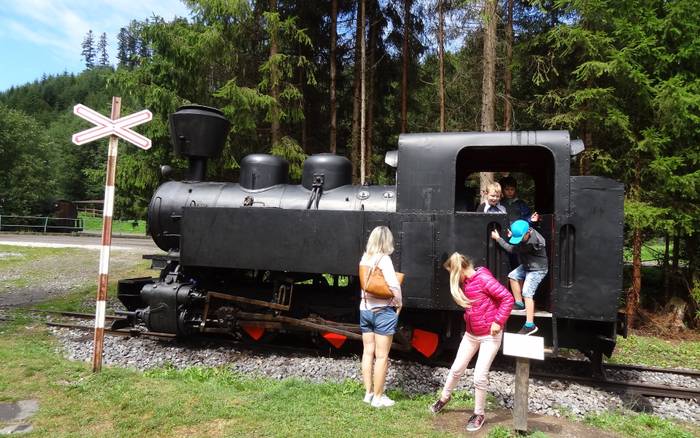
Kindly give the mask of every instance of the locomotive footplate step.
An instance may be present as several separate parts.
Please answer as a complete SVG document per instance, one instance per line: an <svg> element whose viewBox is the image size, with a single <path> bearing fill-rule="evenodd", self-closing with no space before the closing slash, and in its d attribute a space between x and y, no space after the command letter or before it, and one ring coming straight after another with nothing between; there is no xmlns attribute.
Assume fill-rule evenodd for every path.
<svg viewBox="0 0 700 438"><path fill-rule="evenodd" d="M548 318L552 318L552 313L550 312L538 310L534 313L535 318L536 317ZM511 315L526 316L526 310L517 310L513 309L511 312Z"/></svg>
<svg viewBox="0 0 700 438"><path fill-rule="evenodd" d="M151 269L161 269L165 268L168 262L175 261L179 261L179 253L170 253L166 254L149 254L141 256L143 259L151 261Z"/></svg>

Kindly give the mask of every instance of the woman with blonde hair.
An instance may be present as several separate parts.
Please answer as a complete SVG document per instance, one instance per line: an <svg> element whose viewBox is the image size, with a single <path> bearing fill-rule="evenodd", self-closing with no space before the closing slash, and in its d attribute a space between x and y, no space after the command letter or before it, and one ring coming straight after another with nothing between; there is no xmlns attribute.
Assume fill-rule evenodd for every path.
<svg viewBox="0 0 700 438"><path fill-rule="evenodd" d="M387 226L378 226L371 232L363 255L360 264L369 267L368 272L377 268L381 269L385 280L395 297L388 299L378 298L361 289L360 312L360 325L363 343L362 369L363 381L366 391L363 401L377 408L393 406L395 402L384 394L384 387L388 364L388 356L397 324L398 316L402 302L401 289L390 255L394 250L393 235Z"/></svg>
<svg viewBox="0 0 700 438"><path fill-rule="evenodd" d="M465 308L466 331L460 344L456 357L448 375L440 397L429 409L435 414L439 413L450 400L452 391L467 367L474 354L479 351L474 371L475 402L474 413L469 419L466 427L468 431L475 431L480 429L484 422L485 415L486 393L488 386L488 375L491 364L500 346L502 338L502 330L510 314L514 300L509 291L495 279L489 270L484 267L474 268L472 261L460 253L454 252L443 265L450 274L450 288L453 299L461 307Z"/></svg>

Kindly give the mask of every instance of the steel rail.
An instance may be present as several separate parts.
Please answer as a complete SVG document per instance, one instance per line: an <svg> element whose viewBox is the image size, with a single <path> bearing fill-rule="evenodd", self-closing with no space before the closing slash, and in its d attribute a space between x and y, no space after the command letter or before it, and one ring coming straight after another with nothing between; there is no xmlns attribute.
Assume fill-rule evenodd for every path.
<svg viewBox="0 0 700 438"><path fill-rule="evenodd" d="M132 337L147 336L168 339L172 339L176 338L176 335L168 333L142 331L134 329L126 330L120 329L116 330L105 328L105 333L106 333L118 336L127 336ZM95 326L89 326L65 323L45 322L47 326L82 330L87 331L93 331Z"/></svg>
<svg viewBox="0 0 700 438"><path fill-rule="evenodd" d="M84 313L64 311L57 311L38 309L27 309L33 313L39 313L52 314L71 317L81 319L94 319L96 314L92 313ZM116 315L105 315L105 319L116 320L125 320L126 318L122 316Z"/></svg>
<svg viewBox="0 0 700 438"><path fill-rule="evenodd" d="M662 385L625 381L608 380L592 377L586 377L540 372L531 372L532 377L555 379L562 381L574 381L613 390L621 390L647 396L676 398L693 399L700 399L700 388L694 388L674 387Z"/></svg>
<svg viewBox="0 0 700 438"><path fill-rule="evenodd" d="M627 370L649 372L653 372L671 374L685 375L695 377L700 377L700 370L685 369L677 368L669 368L651 367L638 365L616 364L604 364L603 367L613 370L620 370L622 371Z"/></svg>

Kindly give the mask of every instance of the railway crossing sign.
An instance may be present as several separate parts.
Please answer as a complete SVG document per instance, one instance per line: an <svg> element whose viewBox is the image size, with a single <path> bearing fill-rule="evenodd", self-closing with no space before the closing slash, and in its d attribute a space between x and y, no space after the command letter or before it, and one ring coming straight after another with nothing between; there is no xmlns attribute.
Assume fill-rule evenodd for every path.
<svg viewBox="0 0 700 438"><path fill-rule="evenodd" d="M110 135L115 135L133 144L142 149L146 150L151 147L151 140L148 138L129 129L130 128L152 120L152 113L146 109L118 119L109 118L81 104L74 105L73 113L78 116L97 125L96 127L77 133L72 136L72 141L77 145L81 145L101 138Z"/></svg>
<svg viewBox="0 0 700 438"><path fill-rule="evenodd" d="M152 145L150 139L129 129L130 128L152 120L152 113L148 110L143 110L127 116L120 118L121 98L114 96L112 100L111 118L109 118L81 104L76 104L73 110L74 114L97 125L73 135L71 140L78 146L110 135L108 154L104 200L102 235L100 254L97 296L96 301L93 360L93 372L99 372L101 368L104 343L104 335L109 262L112 232L112 217L115 193L117 152L119 137L147 151Z"/></svg>

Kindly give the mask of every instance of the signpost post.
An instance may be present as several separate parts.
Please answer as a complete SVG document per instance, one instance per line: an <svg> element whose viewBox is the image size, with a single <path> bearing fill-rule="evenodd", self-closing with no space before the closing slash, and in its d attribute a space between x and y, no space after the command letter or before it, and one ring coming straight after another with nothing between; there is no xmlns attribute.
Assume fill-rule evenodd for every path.
<svg viewBox="0 0 700 438"><path fill-rule="evenodd" d="M73 110L74 114L95 124L96 127L74 134L71 140L77 145L81 145L110 135L109 143L103 211L103 220L97 295L96 300L95 324L93 358L93 373L101 370L103 348L109 261L112 232L112 216L115 192L115 181L118 144L118 137L134 144L145 151L151 147L151 140L129 129L130 128L152 120L152 113L146 109L120 119L121 97L112 97L111 119L106 117L99 113L81 104L76 105Z"/></svg>
<svg viewBox="0 0 700 438"><path fill-rule="evenodd" d="M529 376L530 359L544 360L544 338L535 336L521 335L510 333L504 333L503 354L506 355L516 356L515 390L513 412L513 425L515 430L519 432L527 432Z"/></svg>

